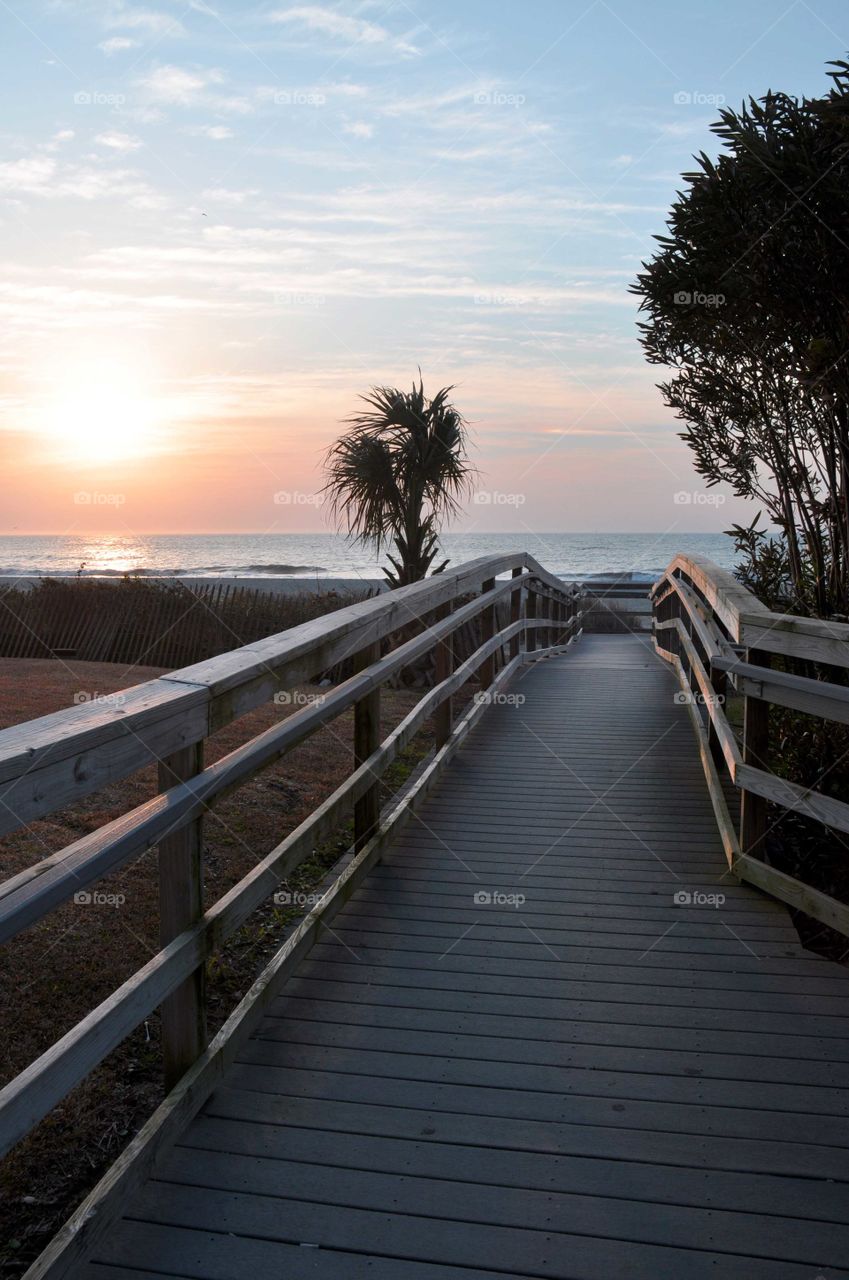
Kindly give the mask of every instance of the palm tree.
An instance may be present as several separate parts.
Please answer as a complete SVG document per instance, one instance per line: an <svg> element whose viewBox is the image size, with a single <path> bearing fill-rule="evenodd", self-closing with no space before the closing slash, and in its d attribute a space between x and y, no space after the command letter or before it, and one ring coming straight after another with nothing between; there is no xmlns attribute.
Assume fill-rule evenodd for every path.
<svg viewBox="0 0 849 1280"><path fill-rule="evenodd" d="M419 370L419 384L406 393L396 388L376 386L360 398L368 408L347 420L351 428L336 441L327 453L325 493L329 495L333 516L351 538L373 544L378 551L394 545L395 555L386 550L392 569L383 569L390 586L403 586L444 570L447 560L432 568L439 551L438 539L442 524L459 510L459 499L470 489L473 470L467 458L468 427L464 419L448 398L453 386L443 388L431 399L426 398Z"/></svg>

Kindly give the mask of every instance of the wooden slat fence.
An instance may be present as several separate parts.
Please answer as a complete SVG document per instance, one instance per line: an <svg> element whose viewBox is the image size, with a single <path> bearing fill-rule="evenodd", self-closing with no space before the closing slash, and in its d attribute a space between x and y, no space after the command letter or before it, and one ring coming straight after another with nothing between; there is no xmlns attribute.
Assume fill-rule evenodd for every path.
<svg viewBox="0 0 849 1280"><path fill-rule="evenodd" d="M10 588L0 595L0 658L50 658L58 655L86 661L134 664L172 669L198 662L267 637L353 600L369 598L370 590L354 591L344 597L335 592L285 595L233 583L185 584L134 580L118 582L46 580L33 589Z"/></svg>

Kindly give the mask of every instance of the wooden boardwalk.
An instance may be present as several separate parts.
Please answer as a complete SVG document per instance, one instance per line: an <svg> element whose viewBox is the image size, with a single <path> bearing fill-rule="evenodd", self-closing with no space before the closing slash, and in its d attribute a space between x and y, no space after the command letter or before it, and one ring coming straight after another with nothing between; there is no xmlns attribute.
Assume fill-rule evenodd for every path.
<svg viewBox="0 0 849 1280"><path fill-rule="evenodd" d="M631 636L588 636L567 655L531 666L472 732L424 806L302 963L219 1087L81 1273L89 1280L141 1280L145 1276L351 1280L482 1280L495 1276L614 1280L810 1280L843 1276L849 1255L849 974L802 949L784 906L730 880L686 709L675 702L676 680L647 644Z"/></svg>

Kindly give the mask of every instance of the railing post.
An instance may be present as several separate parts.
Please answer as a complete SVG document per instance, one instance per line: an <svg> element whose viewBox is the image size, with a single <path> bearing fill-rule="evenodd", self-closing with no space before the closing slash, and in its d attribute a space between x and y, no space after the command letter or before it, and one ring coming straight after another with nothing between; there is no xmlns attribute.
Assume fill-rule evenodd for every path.
<svg viewBox="0 0 849 1280"><path fill-rule="evenodd" d="M510 599L510 621L512 625L521 619L522 589L521 585L511 592ZM519 655L520 649L521 634L517 634L510 642L509 649L509 655L511 660ZM522 578L523 568L520 566L512 570L512 579Z"/></svg>
<svg viewBox="0 0 849 1280"><path fill-rule="evenodd" d="M526 604L526 618L529 622L535 620L537 615L537 595L530 582L528 586ZM526 650L532 653L536 648L536 641L537 633L535 628L529 628L526 633Z"/></svg>
<svg viewBox="0 0 849 1280"><path fill-rule="evenodd" d="M452 632L443 639L437 642L435 652L435 682L438 685L451 676L454 670L454 645L455 633ZM434 714L435 744L438 749L450 738L453 727L453 695L449 695L437 708ZM453 600L437 610L437 620L447 616L453 611Z"/></svg>
<svg viewBox="0 0 849 1280"><path fill-rule="evenodd" d="M165 947L179 934L198 921L203 913L203 852L202 817L160 839L159 846L160 945ZM203 963L164 1000L161 1009L162 1049L166 1092L171 1089L203 1052L207 1045L205 967ZM164 791L195 776L203 769L203 742L179 750L160 761L158 772L158 790Z"/></svg>
<svg viewBox="0 0 849 1280"><path fill-rule="evenodd" d="M744 696L743 742L742 757L744 763L759 769L768 769L769 738L769 703L763 699ZM740 809L740 844L743 853L751 853L764 841L767 829L767 799L741 788ZM746 663L769 667L772 658L768 652L751 649L746 652ZM764 850L760 849L758 856L763 856Z"/></svg>
<svg viewBox="0 0 849 1280"><path fill-rule="evenodd" d="M381 695L379 686L356 702L354 708L354 768L358 768L379 746L380 734ZM377 830L380 810L379 779L375 780L354 804L354 847L356 852L360 851ZM375 642L359 652L354 659L355 672L362 671L380 659L380 642Z"/></svg>
<svg viewBox="0 0 849 1280"><path fill-rule="evenodd" d="M715 668L711 661L709 671L712 694L720 708L724 707L727 693L727 677L725 672ZM713 759L717 766L725 766L725 761L721 742L716 730L713 718L710 714L710 708L708 708L708 744Z"/></svg>
<svg viewBox="0 0 849 1280"><path fill-rule="evenodd" d="M491 603L481 611L481 644L485 643L494 636L496 623L495 614L495 606ZM482 691L488 689L494 680L495 672L495 657L494 653L485 659L480 668L480 683ZM487 579L482 584L482 594L492 591L495 586L495 579Z"/></svg>
<svg viewBox="0 0 849 1280"><path fill-rule="evenodd" d="M558 595L555 601L555 615L557 623L557 627L555 633L555 645L559 647L566 643L567 637L567 607L564 598Z"/></svg>

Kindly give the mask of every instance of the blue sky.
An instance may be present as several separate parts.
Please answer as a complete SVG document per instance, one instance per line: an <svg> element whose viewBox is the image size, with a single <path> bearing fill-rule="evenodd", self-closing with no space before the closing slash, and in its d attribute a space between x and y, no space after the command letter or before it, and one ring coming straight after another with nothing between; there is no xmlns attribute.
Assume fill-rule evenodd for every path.
<svg viewBox="0 0 849 1280"><path fill-rule="evenodd" d="M409 383L419 363L430 387L456 382L456 400L472 422L482 488L524 499L487 506L489 527L612 530L720 529L749 510L739 503L707 503L636 342L635 301L626 291L695 152L719 150L709 126L720 106L773 88L812 95L826 89L825 63L849 50L849 10L835 0L764 3L507 2L316 4L33 2L0 6L4 59L0 194L4 265L0 287L0 442L12 482L4 522L6 529L59 532L67 526L69 495L83 486L122 492L126 517L138 531L321 527L321 511L305 501L274 511L275 492L313 493L319 482L319 459L360 392L374 382ZM107 526L106 504L87 518Z"/></svg>

